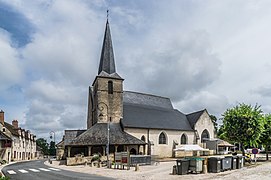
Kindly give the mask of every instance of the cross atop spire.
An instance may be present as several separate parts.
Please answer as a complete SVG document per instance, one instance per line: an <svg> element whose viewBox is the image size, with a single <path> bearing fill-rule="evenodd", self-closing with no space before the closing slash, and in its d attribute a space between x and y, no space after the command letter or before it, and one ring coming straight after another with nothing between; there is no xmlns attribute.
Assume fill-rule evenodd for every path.
<svg viewBox="0 0 271 180"><path fill-rule="evenodd" d="M98 73L99 74L103 71L109 74L115 73L116 72L115 67L114 57L113 48L111 37L109 24L108 19L109 10L107 10L107 18L105 31L103 43L100 60L100 63Z"/></svg>

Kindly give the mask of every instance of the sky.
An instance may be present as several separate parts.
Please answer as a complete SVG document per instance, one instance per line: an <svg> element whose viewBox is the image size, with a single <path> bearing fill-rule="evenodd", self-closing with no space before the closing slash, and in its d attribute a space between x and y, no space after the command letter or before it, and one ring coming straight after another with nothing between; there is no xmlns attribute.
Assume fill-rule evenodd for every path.
<svg viewBox="0 0 271 180"><path fill-rule="evenodd" d="M271 49L271 0L265 0L154 0L51 0L0 0L0 107L5 113L5 120L11 123L12 119L17 119L21 128L28 129L39 138L49 138L50 132L54 130L57 140L61 140L65 129L86 129L88 90L98 72L98 67L106 20L106 10L109 9L109 19L114 50L116 66L118 74L125 79L124 84L125 90L147 93L171 98L174 107L185 114L205 109L219 119L225 110L241 103L260 105L264 113L271 113L271 83L269 79L271 75Z"/></svg>

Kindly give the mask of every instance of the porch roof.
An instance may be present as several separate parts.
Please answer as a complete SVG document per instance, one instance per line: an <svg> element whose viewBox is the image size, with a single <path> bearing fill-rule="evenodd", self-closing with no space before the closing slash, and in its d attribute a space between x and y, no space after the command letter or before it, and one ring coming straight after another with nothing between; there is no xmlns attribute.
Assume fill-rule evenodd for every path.
<svg viewBox="0 0 271 180"><path fill-rule="evenodd" d="M71 146L83 146L102 145L106 145L108 141L108 124L106 123L96 123L95 125L78 136L68 143L64 144L66 145ZM119 123L110 123L109 140L110 144L113 145L142 145L146 144L145 142L125 132L124 132Z"/></svg>

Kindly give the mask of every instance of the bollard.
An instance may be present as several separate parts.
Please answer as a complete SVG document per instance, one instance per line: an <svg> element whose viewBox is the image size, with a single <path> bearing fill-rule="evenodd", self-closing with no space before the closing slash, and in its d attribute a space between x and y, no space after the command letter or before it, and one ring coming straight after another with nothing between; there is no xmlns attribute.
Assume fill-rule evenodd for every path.
<svg viewBox="0 0 271 180"><path fill-rule="evenodd" d="M135 169L135 171L139 171L139 164L136 164Z"/></svg>
<svg viewBox="0 0 271 180"><path fill-rule="evenodd" d="M207 174L208 172L208 166L207 168L208 159L206 157L203 163L203 174Z"/></svg>
<svg viewBox="0 0 271 180"><path fill-rule="evenodd" d="M177 173L177 168L175 164L173 167L172 175L176 175Z"/></svg>

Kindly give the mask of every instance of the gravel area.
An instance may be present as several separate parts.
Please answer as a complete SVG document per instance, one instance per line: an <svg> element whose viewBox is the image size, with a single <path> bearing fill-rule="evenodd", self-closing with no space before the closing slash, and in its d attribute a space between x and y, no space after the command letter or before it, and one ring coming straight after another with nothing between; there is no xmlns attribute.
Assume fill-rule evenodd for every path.
<svg viewBox="0 0 271 180"><path fill-rule="evenodd" d="M257 164L253 164L245 167L241 169L227 171L219 173L198 174L180 175L171 175L173 167L176 163L175 161L161 162L155 165L147 166L140 166L139 171L135 171L135 168L133 167L129 170L109 169L105 167L100 168L81 165L77 166L73 166L59 165L59 161L54 161L50 165L46 160L45 164L49 166L56 167L62 169L78 172L94 174L104 176L110 177L123 180L129 179L140 180L144 179L148 180L167 179L179 179L192 180L196 179L203 180L211 179L222 180L230 180L234 179L243 180L271 180L271 162L257 162Z"/></svg>

